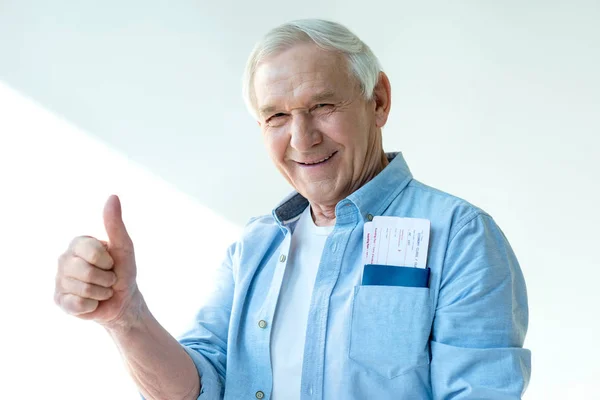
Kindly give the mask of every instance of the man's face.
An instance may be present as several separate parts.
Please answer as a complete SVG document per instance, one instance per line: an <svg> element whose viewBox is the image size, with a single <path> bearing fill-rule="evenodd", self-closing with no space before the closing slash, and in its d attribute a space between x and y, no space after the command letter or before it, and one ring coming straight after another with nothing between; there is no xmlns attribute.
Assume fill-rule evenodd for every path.
<svg viewBox="0 0 600 400"><path fill-rule="evenodd" d="M357 80L349 74L346 60L339 54L324 51L312 44L301 44L293 47L261 63L257 69L254 80L254 86L259 122L269 154L278 169L293 187L310 201L322 205L333 206L364 184L365 178L381 160L381 122L381 118L376 117L376 102L364 100Z"/></svg>

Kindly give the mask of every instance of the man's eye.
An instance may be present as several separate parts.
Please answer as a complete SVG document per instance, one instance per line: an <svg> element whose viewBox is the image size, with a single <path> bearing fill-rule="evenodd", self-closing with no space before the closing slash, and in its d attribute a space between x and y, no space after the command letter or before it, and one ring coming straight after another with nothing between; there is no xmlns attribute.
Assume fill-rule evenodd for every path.
<svg viewBox="0 0 600 400"><path fill-rule="evenodd" d="M275 114L266 119L266 123L272 126L273 125L278 125L283 123L284 119L287 115L288 114L282 113L279 113Z"/></svg>
<svg viewBox="0 0 600 400"><path fill-rule="evenodd" d="M313 107L313 110L328 110L332 108L334 106L331 104L321 103L323 104L318 104Z"/></svg>
<svg viewBox="0 0 600 400"><path fill-rule="evenodd" d="M274 119L280 118L285 116L285 114L283 113L278 113L276 114L275 114L271 116L267 119L267 123L268 122Z"/></svg>

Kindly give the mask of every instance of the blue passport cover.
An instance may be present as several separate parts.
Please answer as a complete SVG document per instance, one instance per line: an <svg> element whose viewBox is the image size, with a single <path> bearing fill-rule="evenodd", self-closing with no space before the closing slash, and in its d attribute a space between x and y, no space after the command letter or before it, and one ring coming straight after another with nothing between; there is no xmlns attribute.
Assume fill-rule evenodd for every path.
<svg viewBox="0 0 600 400"><path fill-rule="evenodd" d="M376 285L393 286L416 287L429 287L430 268L425 268L405 267L373 264L366 264L363 271L362 285Z"/></svg>

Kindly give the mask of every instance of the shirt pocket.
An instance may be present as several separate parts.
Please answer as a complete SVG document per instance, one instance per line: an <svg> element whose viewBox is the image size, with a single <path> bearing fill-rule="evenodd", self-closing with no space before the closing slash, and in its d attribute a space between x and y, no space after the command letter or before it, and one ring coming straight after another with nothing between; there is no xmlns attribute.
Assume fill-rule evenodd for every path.
<svg viewBox="0 0 600 400"><path fill-rule="evenodd" d="M429 364L429 356L428 345L432 322L431 300L428 287L372 286L355 286L352 308L351 326L349 352L349 358L366 368L370 369L389 379L402 375L417 367Z"/></svg>

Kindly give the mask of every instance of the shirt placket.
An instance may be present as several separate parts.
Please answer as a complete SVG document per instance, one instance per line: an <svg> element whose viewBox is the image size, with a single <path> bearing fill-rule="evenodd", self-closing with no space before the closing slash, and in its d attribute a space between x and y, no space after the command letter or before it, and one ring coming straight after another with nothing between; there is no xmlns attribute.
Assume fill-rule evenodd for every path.
<svg viewBox="0 0 600 400"><path fill-rule="evenodd" d="M291 244L291 233L288 227L286 230L285 237L280 246L276 264L270 286L263 305L256 315L256 329L259 330L258 335L262 340L256 345L261 345L263 349L260 353L264 355L263 365L268 366L265 371L272 371L271 358L271 330L273 325L274 315L282 284L285 271L289 257L289 253ZM255 388L255 396L257 399L270 398L272 389L272 375L268 374L269 378L256 384L260 385Z"/></svg>
<svg viewBox="0 0 600 400"><path fill-rule="evenodd" d="M306 338L302 371L301 400L323 400L325 348L329 310L330 298L340 273L343 253L350 238L352 231L356 225L357 221L356 213L345 206L343 213L337 212L337 226L327 239L321 260L313 291L307 324Z"/></svg>

